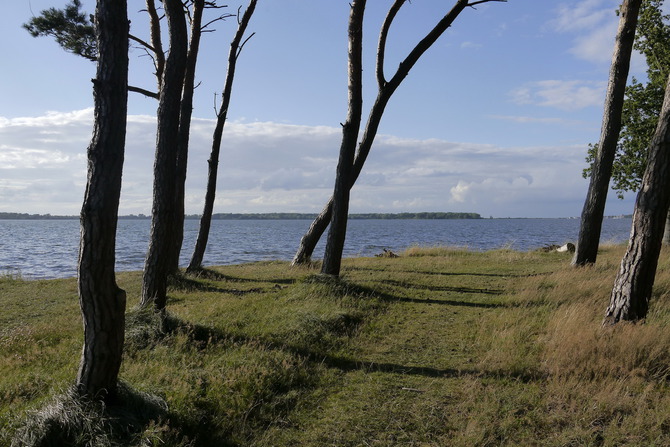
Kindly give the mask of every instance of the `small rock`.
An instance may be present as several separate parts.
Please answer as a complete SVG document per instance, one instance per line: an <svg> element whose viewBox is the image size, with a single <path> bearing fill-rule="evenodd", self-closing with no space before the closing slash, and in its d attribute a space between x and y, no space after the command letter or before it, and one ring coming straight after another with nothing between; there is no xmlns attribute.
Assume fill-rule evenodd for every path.
<svg viewBox="0 0 670 447"><path fill-rule="evenodd" d="M576 248L574 244L570 243L566 243L566 244L560 247L556 248L556 251L559 252L567 252L574 253Z"/></svg>

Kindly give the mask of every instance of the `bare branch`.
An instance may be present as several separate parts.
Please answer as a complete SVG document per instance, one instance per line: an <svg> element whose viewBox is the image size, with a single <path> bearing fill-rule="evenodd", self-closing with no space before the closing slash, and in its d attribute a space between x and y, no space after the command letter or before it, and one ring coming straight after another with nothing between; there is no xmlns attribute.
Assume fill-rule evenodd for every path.
<svg viewBox="0 0 670 447"><path fill-rule="evenodd" d="M254 32L246 38L239 46L236 54L236 58L239 57L240 54L242 50L245 45L255 34L255 32Z"/></svg>
<svg viewBox="0 0 670 447"><path fill-rule="evenodd" d="M212 20L203 25L201 29L202 32L210 32L213 30L205 30L211 25L219 21L222 21L228 18L236 16L234 15L236 14L227 13L223 14Z"/></svg>
<svg viewBox="0 0 670 447"><path fill-rule="evenodd" d="M492 1L497 2L507 2L507 0L478 0L467 4L466 6L469 7L473 7L479 4L483 3L492 2Z"/></svg>
<svg viewBox="0 0 670 447"><path fill-rule="evenodd" d="M434 27L410 52L404 60L400 64L395 74L387 84L391 84L391 90L395 90L419 59L451 25L463 10L467 7L489 2L505 2L508 0L476 0L472 3L467 0L457 0L455 4L452 8Z"/></svg>
<svg viewBox="0 0 670 447"><path fill-rule="evenodd" d="M158 99L159 97L158 93L149 91L145 89L138 87L130 86L130 84L128 87L128 91L139 93L143 95L151 98Z"/></svg>
<svg viewBox="0 0 670 447"><path fill-rule="evenodd" d="M229 6L227 5L218 5L217 6L216 1L206 1L205 4L204 8L207 9L221 9L226 8Z"/></svg>
<svg viewBox="0 0 670 447"><path fill-rule="evenodd" d="M154 49L156 74L158 90L159 92L162 87L162 77L165 66L165 54L163 50L161 36L160 18L156 9L154 0L146 0L147 12L150 17L150 33L152 46Z"/></svg>
<svg viewBox="0 0 670 447"><path fill-rule="evenodd" d="M376 68L377 81L380 89L386 84L384 73L384 66L385 50L388 34L392 23L399 10L406 0L395 0L388 12L385 18L380 32L378 46Z"/></svg>
<svg viewBox="0 0 670 447"><path fill-rule="evenodd" d="M154 53L156 53L156 49L151 45L145 41L131 34L129 34L129 39L134 41L138 43L147 49Z"/></svg>

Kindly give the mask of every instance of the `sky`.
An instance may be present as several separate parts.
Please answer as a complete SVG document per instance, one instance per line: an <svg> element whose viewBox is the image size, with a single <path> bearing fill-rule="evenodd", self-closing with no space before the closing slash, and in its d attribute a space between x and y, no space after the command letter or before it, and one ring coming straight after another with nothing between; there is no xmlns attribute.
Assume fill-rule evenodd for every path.
<svg viewBox="0 0 670 447"><path fill-rule="evenodd" d="M581 213L589 181L582 178L587 147L599 139L605 92L618 20L615 12L619 0L511 0L468 7L411 71L389 102L369 158L351 196L350 212L476 212L485 217L576 217ZM240 56L222 148L215 213L319 212L332 192L343 123L347 112L347 22L350 2L343 0L260 0L248 29L254 33ZM0 75L0 211L78 215L86 183L86 148L90 140L93 120L91 80L95 75L95 64L61 50L51 38L32 38L20 25L47 8L64 6L65 0L16 0L7 4L0 16L0 54L4 62ZM186 192L186 213L202 213L215 110L223 84L229 44L237 24L234 18L211 25L212 32L204 34L199 58ZM150 214L157 101L130 93L127 139L120 214ZM452 6L455 1L413 0L404 5L392 27L388 43L385 70L389 78L402 59ZM377 92L374 65L378 32L391 0L369 0L364 22L364 123ZM151 61L140 48L130 48L130 84L151 90L155 85ZM143 0L128 0L132 34L149 41ZM605 215L632 214L634 192L621 201L610 190ZM638 54L634 58L630 75L644 79L644 62ZM84 11L93 13L95 1L83 0ZM225 11L233 13L244 4L231 1Z"/></svg>

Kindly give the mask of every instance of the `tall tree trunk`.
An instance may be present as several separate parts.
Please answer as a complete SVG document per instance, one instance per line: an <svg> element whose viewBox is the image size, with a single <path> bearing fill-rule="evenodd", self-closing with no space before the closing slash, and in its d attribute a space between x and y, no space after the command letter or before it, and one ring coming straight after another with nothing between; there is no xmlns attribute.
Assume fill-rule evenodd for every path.
<svg viewBox="0 0 670 447"><path fill-rule="evenodd" d="M175 186L175 215L171 222L173 226L171 231L173 235L170 255L170 274L178 274L179 266L179 259L183 240L184 230L185 204L185 186L189 145L190 129L192 114L196 67L201 34L202 18L205 0L194 0L191 22L191 37L189 45L184 77L180 116L177 159Z"/></svg>
<svg viewBox="0 0 670 447"><path fill-rule="evenodd" d="M630 240L615 281L603 325L613 324L623 320L637 320L646 318L661 248L662 236L668 213L670 202L670 78L669 76L659 122L650 147L647 165L636 201Z"/></svg>
<svg viewBox="0 0 670 447"><path fill-rule="evenodd" d="M666 220L664 232L662 241L663 245L670 245L670 210L667 216Z"/></svg>
<svg viewBox="0 0 670 447"><path fill-rule="evenodd" d="M486 0L471 2L464 0L458 0L453 7L423 39L419 42L399 65L391 79L387 81L384 72L384 65L387 37L392 23L399 10L406 0L395 0L388 12L380 31L377 51L376 72L378 87L378 95L372 107L366 124L364 133L353 162L353 169L350 179L349 189L351 189L360 175L377 133L385 109L391 97L419 59L453 22L466 7L490 1L506 1L504 0ZM292 261L292 265L298 265L308 263L317 244L331 220L334 196L331 197L321 213L317 216L301 239L298 249Z"/></svg>
<svg viewBox="0 0 670 447"><path fill-rule="evenodd" d="M341 146L336 173L330 228L321 273L330 275L339 276L341 261L347 226L349 198L352 181L353 164L361 121L362 113L362 56L363 22L366 0L354 0L351 6L348 33L349 44L348 59L348 111L346 121L343 125Z"/></svg>
<svg viewBox="0 0 670 447"><path fill-rule="evenodd" d="M163 0L169 30L170 48L166 64L159 98L157 139L154 169L154 182L152 218L149 247L144 269L141 302L141 308L153 304L158 311L164 309L167 297L167 282L170 270L170 256L172 220L175 214L175 187L181 99L187 53L187 35L185 19L181 0Z"/></svg>
<svg viewBox="0 0 670 447"><path fill-rule="evenodd" d="M228 58L228 66L222 94L222 102L217 117L217 121L214 133L211 154L208 163L208 177L204 208L195 247L188 267L186 272L192 273L202 268L202 263L207 245L214 205L218 173L218 164L223 132L227 117L231 96L237 60L244 45L248 39L242 42L246 29L257 4L257 0L251 0L241 19L236 33L231 43Z"/></svg>
<svg viewBox="0 0 670 447"><path fill-rule="evenodd" d="M642 0L625 0L620 8L620 19L612 61L609 79L600 139L596 156L592 167L589 188L582 212L580 230L575 254L572 261L573 265L582 266L596 262L602 223L611 174L621 127L624 98L639 11Z"/></svg>
<svg viewBox="0 0 670 447"><path fill-rule="evenodd" d="M98 0L95 19L96 37L99 51L96 77L93 90L95 103L93 136L88 149L88 179L80 218L81 226L78 271L78 289L84 329L84 344L76 381L76 390L83 396L111 399L115 397L124 341L124 316L126 304L126 293L117 286L115 278L115 245L126 131L128 64L128 31L127 6L125 0Z"/></svg>

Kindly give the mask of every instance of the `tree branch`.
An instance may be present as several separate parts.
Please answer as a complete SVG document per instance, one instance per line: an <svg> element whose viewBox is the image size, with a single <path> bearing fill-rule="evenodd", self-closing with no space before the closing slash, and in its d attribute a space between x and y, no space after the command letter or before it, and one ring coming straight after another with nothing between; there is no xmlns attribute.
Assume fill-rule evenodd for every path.
<svg viewBox="0 0 670 447"><path fill-rule="evenodd" d="M388 12L385 18L380 32L378 46L376 69L376 75L378 84L380 89L383 88L386 83L384 72L384 66L385 50L388 34L392 23L399 10L406 0L395 0Z"/></svg>
<svg viewBox="0 0 670 447"><path fill-rule="evenodd" d="M130 86L130 84L128 87L128 91L139 93L143 95L151 98L158 99L159 97L158 93L149 91L145 89L138 87Z"/></svg>
<svg viewBox="0 0 670 447"><path fill-rule="evenodd" d="M129 39L134 41L138 43L147 49L153 51L151 52L156 53L156 49L151 45L145 41L131 34L128 35Z"/></svg>
<svg viewBox="0 0 670 447"><path fill-rule="evenodd" d="M157 12L155 5L154 0L146 0L147 12L150 17L150 32L152 47L154 48L156 73L155 74L157 79L158 91L160 91L162 87L162 77L165 66L165 54L163 50L161 36L160 18Z"/></svg>
<svg viewBox="0 0 670 447"><path fill-rule="evenodd" d="M236 57L239 57L240 53L241 53L243 48L248 41L255 35L255 32L253 32L239 45L236 55Z"/></svg>
<svg viewBox="0 0 670 447"><path fill-rule="evenodd" d="M419 59L451 25L454 21L465 8L471 6L492 1L499 2L505 2L508 0L477 0L473 2L466 0L457 0L455 4L452 8L418 44L413 48L407 56L400 64L395 74L387 84L392 84L391 89L395 89L407 75L411 69Z"/></svg>
<svg viewBox="0 0 670 447"><path fill-rule="evenodd" d="M202 32L210 32L213 30L206 30L209 26L216 22L224 20L228 18L236 16L234 15L236 14L227 13L223 14L216 18L208 22L202 26L201 31Z"/></svg>
<svg viewBox="0 0 670 447"><path fill-rule="evenodd" d="M473 7L479 4L483 3L492 2L490 1L499 2L507 2L507 0L479 0L467 4L466 6L469 7Z"/></svg>

